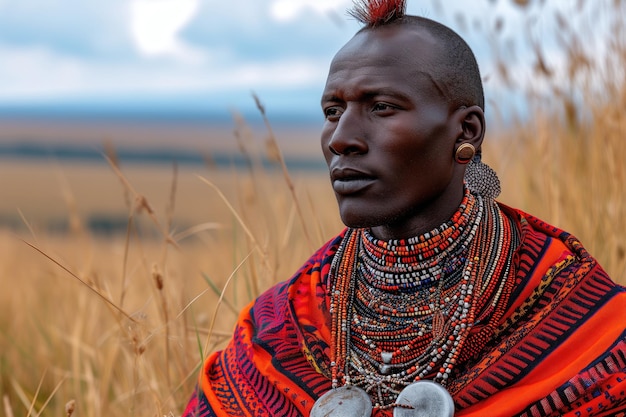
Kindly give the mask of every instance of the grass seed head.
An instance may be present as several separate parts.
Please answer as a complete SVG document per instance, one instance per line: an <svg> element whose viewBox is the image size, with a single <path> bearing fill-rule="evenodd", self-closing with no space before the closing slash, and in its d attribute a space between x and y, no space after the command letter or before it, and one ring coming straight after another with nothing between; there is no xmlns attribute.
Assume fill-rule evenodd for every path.
<svg viewBox="0 0 626 417"><path fill-rule="evenodd" d="M73 399L66 403L65 408L66 415L67 417L71 417L75 410L76 405L76 401Z"/></svg>

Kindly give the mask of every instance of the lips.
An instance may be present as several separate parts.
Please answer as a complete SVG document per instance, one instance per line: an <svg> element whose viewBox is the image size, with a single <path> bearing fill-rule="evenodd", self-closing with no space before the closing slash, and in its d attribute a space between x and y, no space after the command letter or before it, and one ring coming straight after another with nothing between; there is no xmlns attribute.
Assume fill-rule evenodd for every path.
<svg viewBox="0 0 626 417"><path fill-rule="evenodd" d="M362 191L374 183L375 178L371 175L359 170L351 168L335 168L331 170L331 180L334 191L340 195L345 195L354 194Z"/></svg>

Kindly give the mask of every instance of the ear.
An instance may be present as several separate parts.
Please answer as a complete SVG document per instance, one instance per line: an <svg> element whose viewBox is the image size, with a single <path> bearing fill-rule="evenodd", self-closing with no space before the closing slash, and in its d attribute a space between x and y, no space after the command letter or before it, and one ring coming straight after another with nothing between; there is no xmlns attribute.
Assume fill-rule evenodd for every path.
<svg viewBox="0 0 626 417"><path fill-rule="evenodd" d="M457 115L460 128L460 134L457 139L457 145L464 143L472 144L478 152L480 148L485 134L485 121L484 112L482 108L476 105L468 107L460 107Z"/></svg>

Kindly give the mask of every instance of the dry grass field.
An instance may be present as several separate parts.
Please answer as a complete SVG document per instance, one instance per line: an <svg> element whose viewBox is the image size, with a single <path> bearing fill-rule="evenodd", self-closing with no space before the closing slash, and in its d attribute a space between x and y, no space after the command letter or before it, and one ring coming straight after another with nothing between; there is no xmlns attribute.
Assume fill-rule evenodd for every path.
<svg viewBox="0 0 626 417"><path fill-rule="evenodd" d="M195 167L91 165L0 161L3 193L0 216L17 220L0 232L0 416L179 416L194 386L202 358L226 342L239 309L276 281L287 279L315 249L342 228L325 173L284 173L275 154L276 170L263 169L257 162L258 155L250 151L250 169L236 170ZM488 134L484 158L498 172L504 187L501 202L525 210L576 235L616 281L626 284L626 171L624 160L626 129L625 36L616 36L609 62L591 65L585 52L571 43L569 87L581 93L582 99L563 93L562 82L539 66L537 76L546 91L556 97L548 106L532 99L530 119ZM114 218L121 227L111 234L94 233L88 222L93 218ZM624 5L620 2L612 2L621 25L615 29L624 34Z"/></svg>

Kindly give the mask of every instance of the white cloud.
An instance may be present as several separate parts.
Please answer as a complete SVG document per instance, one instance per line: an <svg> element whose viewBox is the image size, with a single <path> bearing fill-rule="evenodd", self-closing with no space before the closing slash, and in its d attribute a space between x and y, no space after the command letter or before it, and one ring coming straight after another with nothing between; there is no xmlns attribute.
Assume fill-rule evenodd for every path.
<svg viewBox="0 0 626 417"><path fill-rule="evenodd" d="M42 96L60 95L75 91L76 86L81 84L84 63L74 58L68 57L61 58L50 49L43 47L17 48L6 45L0 45L0 54L3 58L3 64L0 68L0 78L2 82L2 88L0 88L0 98L18 101L25 101Z"/></svg>
<svg viewBox="0 0 626 417"><path fill-rule="evenodd" d="M263 88L287 89L322 85L324 75L314 60L284 58L268 63L234 62L229 66L207 60L195 64L187 62L180 63L170 60L145 59L126 63L96 63L57 53L53 50L40 47L32 48L17 48L0 44L0 54L5 64L0 67L0 76L3 86L0 90L0 102L21 102L78 97L110 97L115 95L142 94L201 93L222 92L234 89L248 91Z"/></svg>
<svg viewBox="0 0 626 417"><path fill-rule="evenodd" d="M333 11L345 9L350 0L274 0L270 7L270 14L272 18L278 21L291 21L296 19L306 12L313 11L320 14L327 13Z"/></svg>
<svg viewBox="0 0 626 417"><path fill-rule="evenodd" d="M316 62L304 59L299 59L291 60L287 58L281 60L264 64L253 64L245 65L232 71L227 70L222 72L223 77L218 83L214 84L214 88L220 88L225 90L232 87L245 88L255 88L257 86L280 88L287 88L314 85L321 85L325 77Z"/></svg>
<svg viewBox="0 0 626 417"><path fill-rule="evenodd" d="M198 8L198 0L133 0L130 4L131 30L135 44L141 53L151 56L158 55L171 55L183 57L193 54L193 49L181 41L178 36L179 32L187 25L197 12Z"/></svg>

